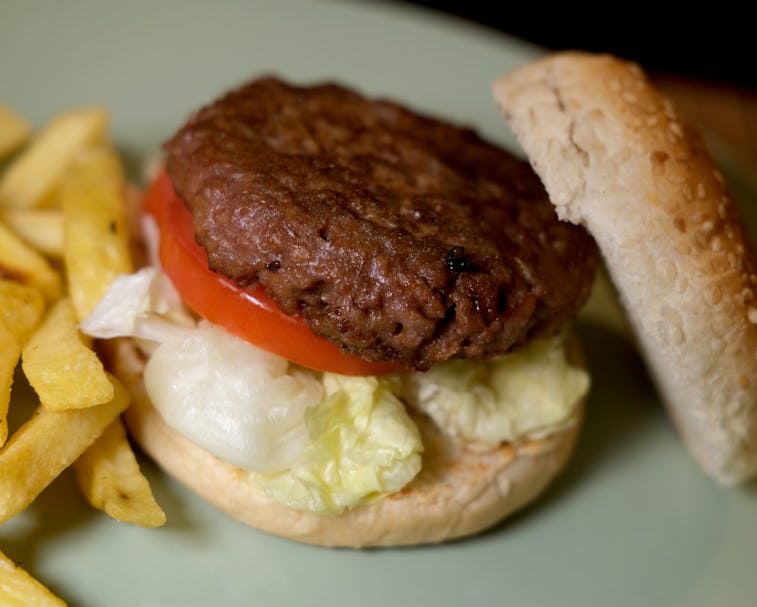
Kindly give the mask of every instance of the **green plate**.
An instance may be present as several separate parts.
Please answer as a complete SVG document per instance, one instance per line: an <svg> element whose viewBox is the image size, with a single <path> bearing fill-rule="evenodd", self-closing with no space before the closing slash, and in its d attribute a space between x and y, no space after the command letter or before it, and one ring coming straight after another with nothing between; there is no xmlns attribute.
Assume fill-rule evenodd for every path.
<svg viewBox="0 0 757 607"><path fill-rule="evenodd" d="M483 536L439 546L365 551L324 549L295 544L243 527L198 500L147 462L143 463L170 521L160 530L146 530L113 521L84 505L66 472L26 512L0 527L0 548L75 606L329 605L366 607L391 604L442 605L752 606L757 603L757 484L725 491L703 476L683 451L631 342L609 327L585 321L580 328L595 376L586 429L569 469L536 505ZM417 108L474 126L489 138L513 147L513 141L497 114L488 87L497 75L539 54L538 49L483 29L390 4L277 0L253 2L149 1L87 2L4 0L0 9L0 99L40 125L61 109L83 104L104 104L112 113L112 134L136 179L141 165L196 107L255 74L276 73L298 81L337 79L370 93L397 98ZM742 202L757 205L757 191L745 176L729 171Z"/></svg>

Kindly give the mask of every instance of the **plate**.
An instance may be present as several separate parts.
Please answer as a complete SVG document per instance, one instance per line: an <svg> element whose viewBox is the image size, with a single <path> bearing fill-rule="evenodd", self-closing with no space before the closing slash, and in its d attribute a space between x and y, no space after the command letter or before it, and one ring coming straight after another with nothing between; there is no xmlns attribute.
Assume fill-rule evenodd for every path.
<svg viewBox="0 0 757 607"><path fill-rule="evenodd" d="M362 551L325 549L300 545L246 528L205 505L144 460L144 466L170 522L159 530L146 530L120 524L85 506L68 473L56 481L28 511L0 527L0 548L75 606L326 605L367 607L391 604L440 605L570 605L657 606L754 605L757 592L754 558L757 545L757 484L725 491L704 476L687 457L629 340L606 325L586 322L579 326L595 376L585 432L566 472L536 505L481 536L440 546ZM256 74L275 73L296 81L339 80L373 95L397 98L418 109L474 126L486 137L514 148L514 142L497 114L488 88L493 77L540 54L537 48L481 28L419 10L384 3L291 1L203 2L189 0L109 2L4 0L0 28L0 97L40 125L61 109L82 104L104 104L112 113L112 133L135 179L143 162L197 105ZM732 174L742 201L757 203L757 191L744 176Z"/></svg>

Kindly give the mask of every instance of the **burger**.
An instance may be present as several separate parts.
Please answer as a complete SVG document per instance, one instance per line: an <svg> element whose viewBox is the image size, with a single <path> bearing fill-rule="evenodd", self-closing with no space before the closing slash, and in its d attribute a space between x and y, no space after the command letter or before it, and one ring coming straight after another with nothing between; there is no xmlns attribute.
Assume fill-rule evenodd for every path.
<svg viewBox="0 0 757 607"><path fill-rule="evenodd" d="M112 369L131 387L135 402L125 415L132 437L164 469L221 510L256 528L298 541L331 546L382 546L437 542L479 533L538 498L566 464L579 434L589 379L571 331L572 320L590 293L600 252L633 325L637 341L687 447L706 472L725 485L743 482L757 473L757 264L733 202L702 141L646 79L639 67L610 56L570 52L549 55L495 81L494 98L527 154L530 165L487 142L471 130L333 84L293 85L271 76L254 80L196 112L165 145L165 163L146 192L137 251L147 251L144 269L119 278L81 328L101 340Z"/></svg>
<svg viewBox="0 0 757 607"><path fill-rule="evenodd" d="M141 234L149 262L139 272L118 278L82 329L105 342L110 366L132 390L135 401L125 418L133 439L170 474L229 515L265 531L299 541L330 546L375 546L438 542L483 531L538 497L567 462L579 431L589 380L571 333L571 321L590 294L598 258L595 242L583 227L559 220L540 180L526 162L485 141L472 130L421 114L390 101L367 98L338 84L297 85L262 76L197 111L164 146L165 162L146 192Z"/></svg>

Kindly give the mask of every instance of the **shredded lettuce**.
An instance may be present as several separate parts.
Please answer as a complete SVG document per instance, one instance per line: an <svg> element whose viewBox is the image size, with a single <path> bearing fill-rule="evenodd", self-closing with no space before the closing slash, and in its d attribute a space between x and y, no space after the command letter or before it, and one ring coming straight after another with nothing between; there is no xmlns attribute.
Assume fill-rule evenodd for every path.
<svg viewBox="0 0 757 607"><path fill-rule="evenodd" d="M465 442L487 448L526 436L554 430L566 422L575 404L588 392L589 376L584 370L571 366L566 359L562 337L535 339L526 347L486 363L457 360L451 360L435 366L425 373L406 373L394 382L394 388L408 404L428 414L443 431Z"/></svg>
<svg viewBox="0 0 757 607"><path fill-rule="evenodd" d="M308 440L305 419L306 410L319 404L324 390L313 374L292 368L288 361L254 346L203 320L198 326L181 338L168 340L159 345L149 358L144 371L144 382L152 402L166 423L200 446L221 458L243 468L270 472L286 469L297 462Z"/></svg>
<svg viewBox="0 0 757 607"><path fill-rule="evenodd" d="M80 329L86 334L103 339L119 337L131 337L161 342L184 333L183 329L192 328L195 323L194 319L182 304L179 296L170 280L165 274L155 267L145 267L137 272L118 276L90 315L81 322Z"/></svg>
<svg viewBox="0 0 757 607"><path fill-rule="evenodd" d="M320 406L307 410L306 421L310 438L300 460L287 471L268 475L253 475L254 480L271 498L292 508L325 514L333 514L397 491L406 485L420 471L422 443L417 428L408 415L402 403L375 377L348 377L325 373L323 381L327 396Z"/></svg>
<svg viewBox="0 0 757 607"><path fill-rule="evenodd" d="M98 338L133 337L148 342L149 357L144 374L146 388L153 404L166 423L198 445L221 458L251 472L267 493L282 503L319 512L334 512L400 489L420 470L421 439L403 404L375 378L353 378L302 369L207 322L197 320L184 309L167 275L153 266L118 278L96 309L80 326L83 331Z"/></svg>
<svg viewBox="0 0 757 607"><path fill-rule="evenodd" d="M250 478L272 499L293 508L326 514L335 513L398 491L414 478L421 466L422 441L401 400L429 415L443 431L465 442L486 448L536 433L553 430L565 422L573 406L588 389L588 375L567 363L560 338L538 340L522 350L485 364L453 359L424 373L406 373L381 377L348 377L302 369L277 356L264 351L187 312L166 274L154 267L118 278L96 309L81 325L82 331L98 338L133 337L150 345L144 379L149 395L166 423L206 450L250 472Z"/></svg>

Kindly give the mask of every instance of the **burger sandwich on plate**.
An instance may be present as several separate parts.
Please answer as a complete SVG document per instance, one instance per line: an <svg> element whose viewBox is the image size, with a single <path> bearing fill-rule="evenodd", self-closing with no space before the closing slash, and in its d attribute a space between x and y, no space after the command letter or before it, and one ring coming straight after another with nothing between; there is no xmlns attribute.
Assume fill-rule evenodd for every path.
<svg viewBox="0 0 757 607"><path fill-rule="evenodd" d="M686 439L714 477L736 482L755 471L755 356L742 365L756 336L757 313L749 285L757 281L754 263L722 182L698 139L689 134L636 68L612 58L570 53L550 56L496 82L495 96L537 170L466 129L410 110L390 101L369 99L338 84L295 85L270 76L256 79L197 111L165 145L165 163L146 192L141 234L149 261L138 273L120 277L81 328L104 341L113 370L131 387L136 399L125 419L135 441L170 474L231 516L262 530L299 541L330 546L375 546L437 542L481 532L538 497L567 462L579 431L589 379L569 327L593 286L599 246ZM739 351L738 366L712 357L717 339ZM711 331L703 327L703 304L715 306ZM717 270L735 258L738 270Z"/></svg>

